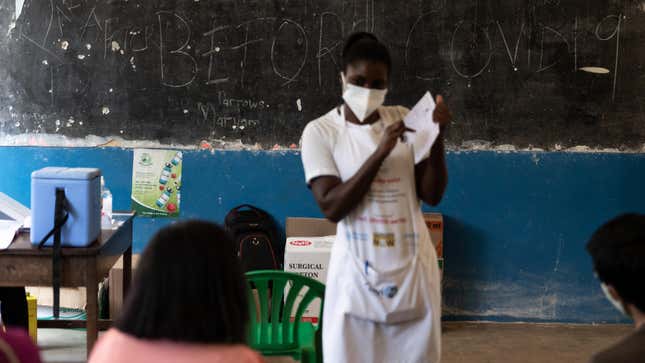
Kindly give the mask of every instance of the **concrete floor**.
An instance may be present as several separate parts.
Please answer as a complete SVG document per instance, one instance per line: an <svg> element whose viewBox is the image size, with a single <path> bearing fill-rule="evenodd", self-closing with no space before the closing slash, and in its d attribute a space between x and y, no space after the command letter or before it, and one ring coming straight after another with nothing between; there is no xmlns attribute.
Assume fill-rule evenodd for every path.
<svg viewBox="0 0 645 363"><path fill-rule="evenodd" d="M498 362L511 363L537 363L554 362L579 363L587 362L593 353L610 345L632 331L632 327L623 325L595 325L523 324L474 323L445 323L444 327L443 342L443 363L481 362L486 363ZM39 343L45 363L78 363L85 362L85 333L81 330L40 329L39 334ZM292 359L268 359L268 363L287 363Z"/></svg>
<svg viewBox="0 0 645 363"><path fill-rule="evenodd" d="M618 325L594 325L526 324L461 323L449 323L444 325L443 340L443 363L454 363L477 362L485 363L500 362L545 363L549 362L574 363L587 363L592 354L609 346L616 342L633 330L632 326Z"/></svg>

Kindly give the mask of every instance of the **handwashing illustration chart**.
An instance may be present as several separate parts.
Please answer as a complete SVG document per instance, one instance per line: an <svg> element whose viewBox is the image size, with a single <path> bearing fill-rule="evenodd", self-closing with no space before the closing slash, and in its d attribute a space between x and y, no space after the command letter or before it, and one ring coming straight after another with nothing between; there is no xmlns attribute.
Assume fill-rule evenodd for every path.
<svg viewBox="0 0 645 363"><path fill-rule="evenodd" d="M136 149L134 153L133 164L132 189L132 209L142 216L166 217L177 217L180 212L182 167L183 152L174 150L140 149Z"/></svg>

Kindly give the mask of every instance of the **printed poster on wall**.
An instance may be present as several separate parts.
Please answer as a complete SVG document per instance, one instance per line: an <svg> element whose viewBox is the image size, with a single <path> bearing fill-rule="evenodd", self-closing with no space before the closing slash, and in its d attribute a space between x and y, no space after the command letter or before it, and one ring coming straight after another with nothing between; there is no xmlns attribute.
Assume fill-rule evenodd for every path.
<svg viewBox="0 0 645 363"><path fill-rule="evenodd" d="M131 197L133 210L140 216L157 217L178 217L180 212L180 194L182 175L182 161L183 155L181 151L173 150L145 149L135 149L133 160L132 191Z"/></svg>

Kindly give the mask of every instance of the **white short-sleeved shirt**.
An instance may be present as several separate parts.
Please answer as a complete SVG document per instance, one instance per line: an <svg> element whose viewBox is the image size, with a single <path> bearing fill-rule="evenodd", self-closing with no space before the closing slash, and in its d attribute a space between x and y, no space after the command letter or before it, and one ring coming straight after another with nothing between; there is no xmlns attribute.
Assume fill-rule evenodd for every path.
<svg viewBox="0 0 645 363"><path fill-rule="evenodd" d="M400 106L382 106L378 110L381 119L377 123L369 125L359 125L351 124L345 125L341 110L342 105L333 109L321 117L309 123L305 128L302 135L301 144L302 159L307 183L320 176L341 176L334 159L334 150L340 133L342 133L346 126L357 128L372 128L377 130L398 121L402 120L409 111L407 108Z"/></svg>

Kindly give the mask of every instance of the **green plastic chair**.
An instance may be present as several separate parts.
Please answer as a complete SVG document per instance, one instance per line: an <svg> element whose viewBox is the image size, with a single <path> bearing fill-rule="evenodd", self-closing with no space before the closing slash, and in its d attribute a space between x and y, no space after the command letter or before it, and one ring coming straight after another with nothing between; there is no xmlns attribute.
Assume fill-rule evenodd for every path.
<svg viewBox="0 0 645 363"><path fill-rule="evenodd" d="M322 321L325 286L316 280L288 272L272 270L246 272L250 319L249 346L266 356L289 356L303 363L322 363ZM306 308L316 297L321 299L321 309L317 324L300 321ZM296 307L296 300L298 292L305 287L309 288ZM291 320L291 312L295 310L295 320ZM285 291L286 286L290 286L286 298Z"/></svg>

